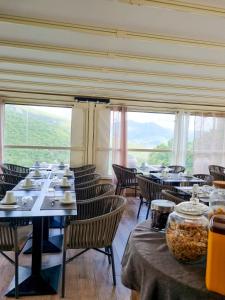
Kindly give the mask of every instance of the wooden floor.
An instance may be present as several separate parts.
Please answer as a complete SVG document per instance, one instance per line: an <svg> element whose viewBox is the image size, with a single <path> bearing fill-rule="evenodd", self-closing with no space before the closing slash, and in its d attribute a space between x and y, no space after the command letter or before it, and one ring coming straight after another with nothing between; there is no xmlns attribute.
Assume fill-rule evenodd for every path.
<svg viewBox="0 0 225 300"><path fill-rule="evenodd" d="M82 300L126 300L130 299L130 290L124 287L120 279L121 266L120 263L130 231L135 227L137 223L145 219L146 207L143 206L139 220L136 219L137 211L139 203L139 199L132 198L128 198L128 203L127 208L124 214L118 229L114 242L114 250L116 269L117 281L117 285L114 289L112 282L111 266L109 266L107 257L102 254L92 250L89 251L68 264L67 263L66 276L66 294L65 299ZM3 296L14 274L14 268L4 257L0 255L0 299L10 299ZM61 255L43 255L43 264L50 263L55 264L61 262ZM21 297L20 299L47 300L55 300L60 299L60 295L55 295L53 296ZM20 259L20 265L30 265L30 256L21 254ZM75 251L67 253L71 256Z"/></svg>

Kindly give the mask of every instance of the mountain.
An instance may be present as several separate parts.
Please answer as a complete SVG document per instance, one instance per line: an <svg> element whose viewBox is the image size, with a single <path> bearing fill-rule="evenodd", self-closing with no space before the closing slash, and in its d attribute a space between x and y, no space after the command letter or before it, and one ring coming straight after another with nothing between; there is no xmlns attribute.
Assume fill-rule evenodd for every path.
<svg viewBox="0 0 225 300"><path fill-rule="evenodd" d="M128 146L143 148L153 148L157 145L168 142L168 140L171 140L173 136L173 130L168 128L163 127L151 122L145 123L137 122L129 119L127 131L128 129L128 138L129 144Z"/></svg>

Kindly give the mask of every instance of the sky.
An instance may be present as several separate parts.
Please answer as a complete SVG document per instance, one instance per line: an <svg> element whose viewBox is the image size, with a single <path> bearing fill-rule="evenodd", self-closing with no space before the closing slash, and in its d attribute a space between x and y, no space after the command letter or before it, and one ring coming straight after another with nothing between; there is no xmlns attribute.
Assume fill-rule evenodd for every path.
<svg viewBox="0 0 225 300"><path fill-rule="evenodd" d="M142 123L151 122L155 123L163 127L173 129L175 124L174 125L175 119L175 115L173 114L168 114L152 113L132 112L128 112L128 116L127 119Z"/></svg>

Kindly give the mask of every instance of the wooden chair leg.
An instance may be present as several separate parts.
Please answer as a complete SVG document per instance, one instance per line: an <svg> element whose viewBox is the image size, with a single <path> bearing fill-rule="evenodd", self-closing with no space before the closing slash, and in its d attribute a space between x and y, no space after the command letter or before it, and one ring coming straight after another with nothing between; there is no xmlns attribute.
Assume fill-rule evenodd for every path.
<svg viewBox="0 0 225 300"><path fill-rule="evenodd" d="M111 255L112 265L112 269L113 281L113 285L116 286L116 278L115 269L114 256L113 249L111 245L109 248Z"/></svg>
<svg viewBox="0 0 225 300"><path fill-rule="evenodd" d="M17 251L15 253L15 298L18 299L19 297L19 286L18 288L19 281L18 266L18 257L19 255Z"/></svg>
<svg viewBox="0 0 225 300"><path fill-rule="evenodd" d="M66 251L67 250L63 249L63 257L62 272L62 286L61 297L64 298L65 294L65 280L66 264Z"/></svg>
<svg viewBox="0 0 225 300"><path fill-rule="evenodd" d="M137 216L137 220L139 217L139 216L142 204L143 204L143 198L140 194L140 202L138 211Z"/></svg>

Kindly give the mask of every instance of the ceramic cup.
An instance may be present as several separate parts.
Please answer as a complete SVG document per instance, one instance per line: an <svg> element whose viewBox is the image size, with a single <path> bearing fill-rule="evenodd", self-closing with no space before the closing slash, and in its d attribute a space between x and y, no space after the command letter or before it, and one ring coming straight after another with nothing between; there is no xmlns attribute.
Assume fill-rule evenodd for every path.
<svg viewBox="0 0 225 300"><path fill-rule="evenodd" d="M67 202L72 202L72 195L70 191L65 191L64 196L64 201Z"/></svg>
<svg viewBox="0 0 225 300"><path fill-rule="evenodd" d="M35 170L34 173L35 176L41 176L41 174L39 170Z"/></svg>
<svg viewBox="0 0 225 300"><path fill-rule="evenodd" d="M68 167L66 170L65 168L65 175L68 175L66 176L70 175L70 171Z"/></svg>
<svg viewBox="0 0 225 300"><path fill-rule="evenodd" d="M35 163L35 167L39 167L40 165L39 161L36 161Z"/></svg>
<svg viewBox="0 0 225 300"><path fill-rule="evenodd" d="M63 177L62 180L62 185L64 186L68 185L68 181L67 177Z"/></svg>
<svg viewBox="0 0 225 300"><path fill-rule="evenodd" d="M26 178L24 181L24 186L28 187L32 186L32 180L30 178Z"/></svg>
<svg viewBox="0 0 225 300"><path fill-rule="evenodd" d="M15 203L15 197L13 191L7 191L5 197L5 202L10 204L11 203Z"/></svg>

